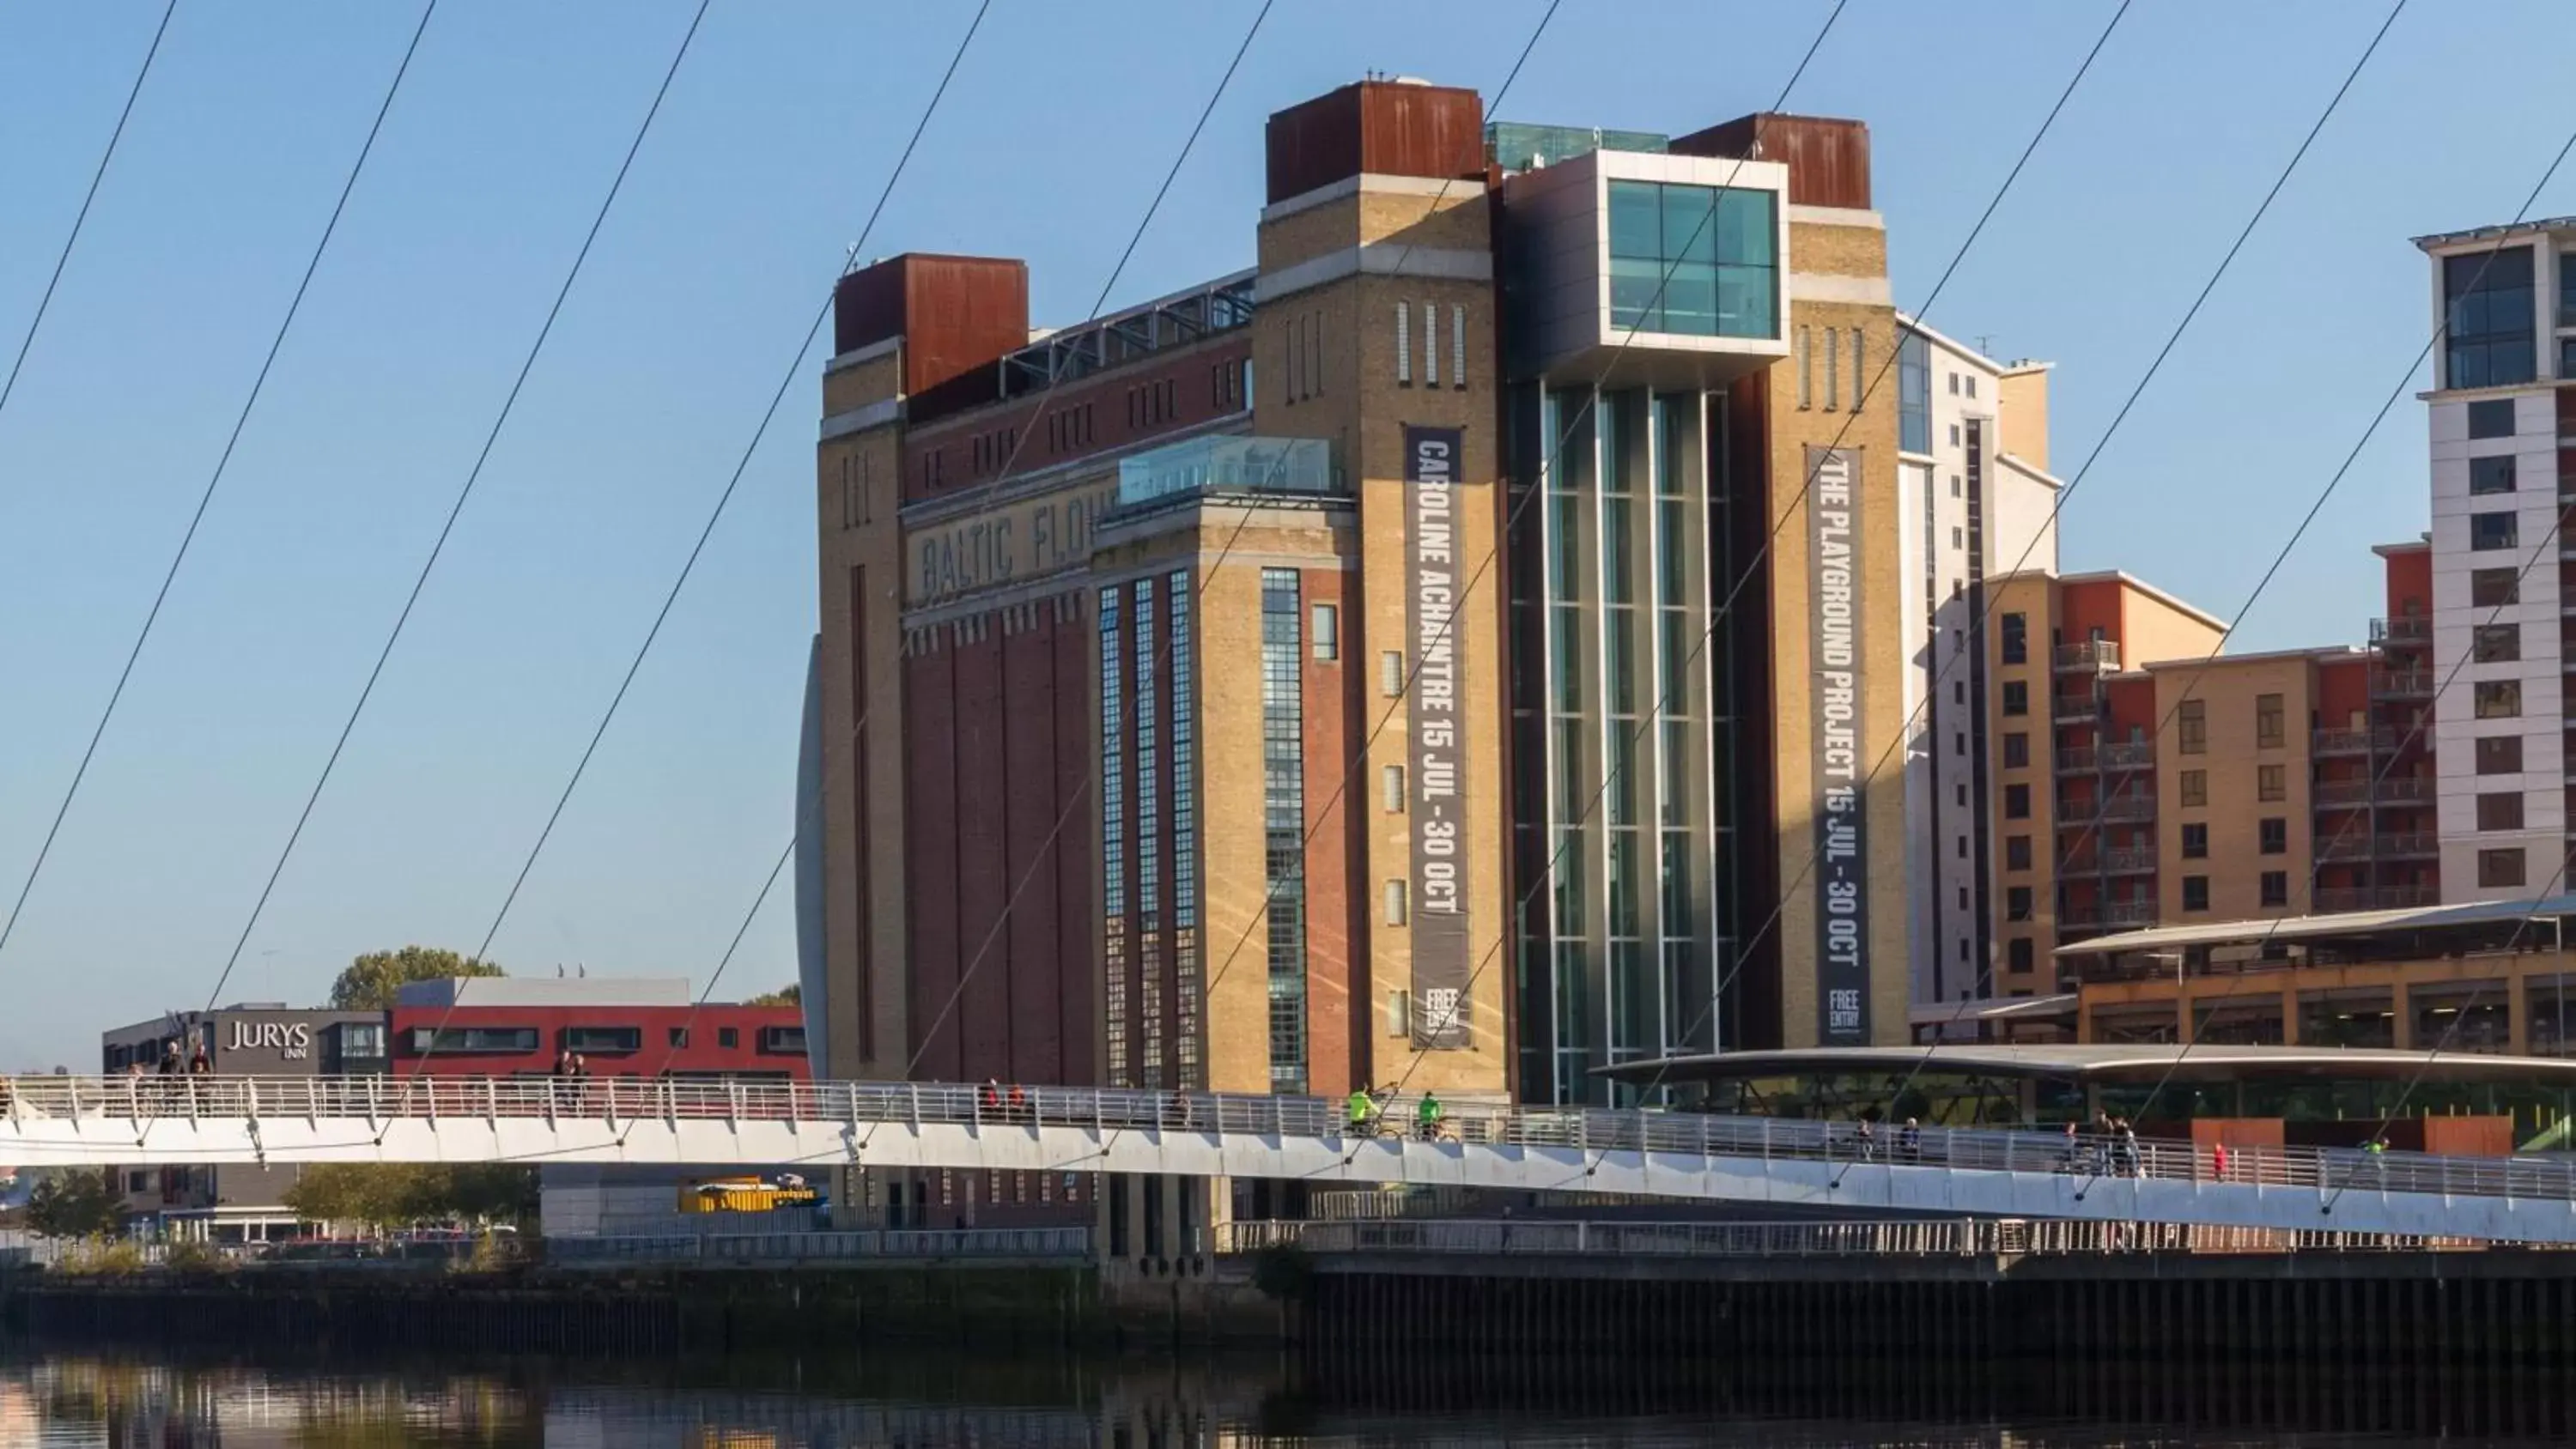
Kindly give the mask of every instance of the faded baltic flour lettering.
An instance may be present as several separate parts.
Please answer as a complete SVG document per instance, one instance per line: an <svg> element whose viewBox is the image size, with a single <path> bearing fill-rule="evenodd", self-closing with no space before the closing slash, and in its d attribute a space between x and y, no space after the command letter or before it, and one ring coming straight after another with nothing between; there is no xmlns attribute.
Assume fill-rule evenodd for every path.
<svg viewBox="0 0 2576 1449"><path fill-rule="evenodd" d="M908 603L921 604L1089 563L1093 528L1115 499L1114 485L1061 490L1033 499L978 512L947 525L933 525L920 530L912 545L914 557L908 580Z"/></svg>
<svg viewBox="0 0 2576 1449"><path fill-rule="evenodd" d="M1466 821L1458 639L1453 624L1459 584L1456 482L1463 430L1409 425L1404 428L1408 573L1408 625L1414 656L1408 703L1412 867L1410 927L1414 1044L1420 1048L1465 1049L1471 1042L1467 989L1470 973L1466 903Z"/></svg>
<svg viewBox="0 0 2576 1449"><path fill-rule="evenodd" d="M1827 1045L1866 1044L1870 1038L1865 793L1859 743L1863 689L1859 558L1858 450L1808 448L1806 462L1814 484L1810 506L1812 706L1814 724L1812 806L1817 856L1815 875L1820 1040Z"/></svg>

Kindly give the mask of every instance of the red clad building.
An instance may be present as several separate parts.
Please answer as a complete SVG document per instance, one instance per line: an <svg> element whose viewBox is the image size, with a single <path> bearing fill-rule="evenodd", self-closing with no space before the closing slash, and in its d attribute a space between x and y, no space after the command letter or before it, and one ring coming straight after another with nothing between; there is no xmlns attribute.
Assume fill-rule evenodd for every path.
<svg viewBox="0 0 2576 1449"><path fill-rule="evenodd" d="M391 1013L391 1069L396 1075L500 1076L553 1074L561 1052L579 1052L592 1076L811 1081L802 1010L797 1005L696 1004L685 978L457 978L407 985Z"/></svg>

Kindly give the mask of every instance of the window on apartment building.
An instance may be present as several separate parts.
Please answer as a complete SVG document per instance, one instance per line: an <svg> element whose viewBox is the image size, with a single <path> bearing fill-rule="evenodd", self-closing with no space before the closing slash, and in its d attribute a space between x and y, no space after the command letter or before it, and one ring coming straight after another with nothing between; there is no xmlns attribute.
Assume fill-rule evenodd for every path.
<svg viewBox="0 0 2576 1449"><path fill-rule="evenodd" d="M1962 439L1962 432L1960 426L1954 423L1948 426L1948 442L1953 447L1961 446Z"/></svg>
<svg viewBox="0 0 2576 1449"><path fill-rule="evenodd" d="M2256 731L2258 748L2281 748L2284 744L2284 695L2277 693L2267 693L2256 696Z"/></svg>
<svg viewBox="0 0 2576 1449"><path fill-rule="evenodd" d="M1823 329L1823 408L1827 411L1837 410L1840 403L1838 356L1839 352L1838 331L1830 326Z"/></svg>
<svg viewBox="0 0 2576 1449"><path fill-rule="evenodd" d="M2513 680L2479 681L2473 685L2473 716L2481 719L2514 718L2521 716L2520 682Z"/></svg>
<svg viewBox="0 0 2576 1449"><path fill-rule="evenodd" d="M1963 496L1963 481L1960 475L1954 474L1950 476L1950 496L1958 498Z"/></svg>
<svg viewBox="0 0 2576 1449"><path fill-rule="evenodd" d="M2180 855L2186 859L2206 859L2208 852L2208 826L2204 823L2185 823L2180 828Z"/></svg>
<svg viewBox="0 0 2576 1449"><path fill-rule="evenodd" d="M2265 802L2278 802L2286 799L2286 767L2280 764L2258 765L2258 800Z"/></svg>
<svg viewBox="0 0 2576 1449"><path fill-rule="evenodd" d="M1964 530L1959 527L1953 527L1951 531L1951 548L1960 549L1964 548Z"/></svg>
<svg viewBox="0 0 2576 1449"><path fill-rule="evenodd" d="M2519 600L2519 571L2509 567L2472 570L2470 576L2472 605L2476 607L2499 607L2517 604Z"/></svg>
<svg viewBox="0 0 2576 1449"><path fill-rule="evenodd" d="M1411 386L1410 303L1397 302L1394 309L1395 377L1400 386Z"/></svg>
<svg viewBox="0 0 2576 1449"><path fill-rule="evenodd" d="M2286 817L2266 817L2258 821L2258 852L2265 855L2278 855L2287 853Z"/></svg>
<svg viewBox="0 0 2576 1449"><path fill-rule="evenodd" d="M2514 436L2515 430L2514 406L2511 399L2494 399L2467 403L2468 436L2473 440Z"/></svg>
<svg viewBox="0 0 2576 1449"><path fill-rule="evenodd" d="M2472 637L2472 660L2480 664L2517 661L2521 658L2519 624L2502 623L2475 626Z"/></svg>
<svg viewBox="0 0 2576 1449"><path fill-rule="evenodd" d="M666 1044L672 1049L685 1049L689 1042L689 1030L686 1026L669 1027L666 1032Z"/></svg>
<svg viewBox="0 0 2576 1449"><path fill-rule="evenodd" d="M2519 848L2481 850L2477 853L2478 883L2482 888L2519 887L2525 885L2525 851Z"/></svg>
<svg viewBox="0 0 2576 1449"><path fill-rule="evenodd" d="M1398 697L1404 692L1406 671L1403 655L1398 651L1381 651L1381 695L1390 698Z"/></svg>
<svg viewBox="0 0 2576 1449"><path fill-rule="evenodd" d="M1965 680L1953 680L1953 696L1954 704L1965 705Z"/></svg>
<svg viewBox="0 0 2576 1449"><path fill-rule="evenodd" d="M2523 767L2523 740L2517 735L2479 737L2474 742L2475 773L2482 775L2519 774Z"/></svg>
<svg viewBox="0 0 2576 1449"><path fill-rule="evenodd" d="M2025 768L2029 762L2028 735L2021 732L2011 732L2003 735L2003 763L2006 768Z"/></svg>
<svg viewBox="0 0 2576 1449"><path fill-rule="evenodd" d="M733 1049L739 1047L739 1028L727 1026L717 1028L717 1043L720 1048Z"/></svg>
<svg viewBox="0 0 2576 1449"><path fill-rule="evenodd" d="M1850 333L1851 385L1851 412L1862 412L1870 382L1864 370L1864 329L1855 326Z"/></svg>
<svg viewBox="0 0 2576 1449"><path fill-rule="evenodd" d="M2524 796L2519 792L2480 793L2476 797L2476 827L2480 832L2521 830L2524 826Z"/></svg>
<svg viewBox="0 0 2576 1449"><path fill-rule="evenodd" d="M1381 775L1382 787L1382 808L1388 813L1400 813L1406 808L1406 798L1405 767L1401 765L1387 765L1382 767Z"/></svg>
<svg viewBox="0 0 2576 1449"><path fill-rule="evenodd" d="M1957 396L1961 393L1961 378L1959 373L1953 371L1946 373L1947 383L1948 395Z"/></svg>
<svg viewBox="0 0 2576 1449"><path fill-rule="evenodd" d="M2470 548L2474 551L2494 551L2518 547L2518 522L2516 513L2507 511L2470 514Z"/></svg>
<svg viewBox="0 0 2576 1449"><path fill-rule="evenodd" d="M1955 837L1955 854L1959 859L1966 860L1968 853L1968 838L1964 835Z"/></svg>
<svg viewBox="0 0 2576 1449"><path fill-rule="evenodd" d="M2028 684L2022 681L2006 681L2001 686L2002 713L2007 716L2025 716L2028 712Z"/></svg>
<svg viewBox="0 0 2576 1449"><path fill-rule="evenodd" d="M2035 952L2032 940L2026 937L2016 937L2007 943L2007 968L2014 973L2026 973L2033 969Z"/></svg>
<svg viewBox="0 0 2576 1449"><path fill-rule="evenodd" d="M2181 908L2187 912L2206 912L2209 908L2209 885L2207 876L2191 875L2181 878Z"/></svg>
<svg viewBox="0 0 2576 1449"><path fill-rule="evenodd" d="M2518 485L2516 454L2502 454L2469 459L2469 494L2479 496L2515 492Z"/></svg>
<svg viewBox="0 0 2576 1449"><path fill-rule="evenodd" d="M2204 769L2181 770L2178 775L2179 803L2186 807L2205 807L2207 803L2207 773Z"/></svg>
<svg viewBox="0 0 2576 1449"><path fill-rule="evenodd" d="M2005 857L2007 870L2029 870L2032 865L2032 850L2030 836L2009 836L2005 842Z"/></svg>
<svg viewBox="0 0 2576 1449"><path fill-rule="evenodd" d="M2005 815L2007 819L2026 819L2030 817L2030 787L2026 784L2010 784L2005 787Z"/></svg>
<svg viewBox="0 0 2576 1449"><path fill-rule="evenodd" d="M804 1055L807 1049L805 1029L801 1026L773 1026L761 1027L758 1043L759 1053L775 1055Z"/></svg>
<svg viewBox="0 0 2576 1449"><path fill-rule="evenodd" d="M1338 610L1336 604L1318 603L1310 606L1310 645L1312 657L1318 661L1333 662L1338 661Z"/></svg>
<svg viewBox="0 0 2576 1449"><path fill-rule="evenodd" d="M2535 334L2535 252L2530 245L2516 245L2443 258L2445 356L2444 387L2479 388L2530 382L2536 375ZM2487 436L2476 431L2472 403L2472 436ZM2511 400L2498 400L2509 413Z"/></svg>
<svg viewBox="0 0 2576 1449"><path fill-rule="evenodd" d="M2260 906L2267 908L2277 908L2286 907L2288 903L2288 873L2284 871L2267 871L2261 873L2259 878Z"/></svg>
<svg viewBox="0 0 2576 1449"><path fill-rule="evenodd" d="M2019 612L2009 612L2001 616L2000 626L2001 662L2009 666L2027 663L2027 616Z"/></svg>
<svg viewBox="0 0 2576 1449"><path fill-rule="evenodd" d="M1796 377L1796 406L1802 410L1812 407L1812 355L1811 328L1802 324L1793 330L1793 364Z"/></svg>
<svg viewBox="0 0 2576 1449"><path fill-rule="evenodd" d="M1398 879L1383 882L1382 920L1384 925L1391 927L1405 926L1409 919L1408 882Z"/></svg>
<svg viewBox="0 0 2576 1449"><path fill-rule="evenodd" d="M2176 715L2178 752L2184 754L2201 754L2207 751L2207 729L2205 701L2185 700L2179 704Z"/></svg>
<svg viewBox="0 0 2576 1449"><path fill-rule="evenodd" d="M1423 306L1424 362L1424 381L1428 386L1437 387L1440 383L1438 335L1438 311L1436 303L1426 301Z"/></svg>
<svg viewBox="0 0 2576 1449"><path fill-rule="evenodd" d="M1451 304L1451 343L1452 365L1450 382L1453 389L1464 390L1468 384L1466 368L1466 336L1465 309L1463 304Z"/></svg>
<svg viewBox="0 0 2576 1449"><path fill-rule="evenodd" d="M1930 453L1928 341L1909 327L1898 340L1897 355L1900 450L1921 454Z"/></svg>
<svg viewBox="0 0 2576 1449"><path fill-rule="evenodd" d="M1972 399L1978 397L1977 384L1977 377L1973 374L1965 374L1964 379L1965 396Z"/></svg>
<svg viewBox="0 0 2576 1449"><path fill-rule="evenodd" d="M1954 786L1954 794L1955 804L1959 807L1964 808L1968 805L1967 785L1962 781Z"/></svg>
<svg viewBox="0 0 2576 1449"><path fill-rule="evenodd" d="M2008 887L2006 894L2007 911L2006 915L2007 921L2024 922L2033 919L2033 890L2026 886Z"/></svg>

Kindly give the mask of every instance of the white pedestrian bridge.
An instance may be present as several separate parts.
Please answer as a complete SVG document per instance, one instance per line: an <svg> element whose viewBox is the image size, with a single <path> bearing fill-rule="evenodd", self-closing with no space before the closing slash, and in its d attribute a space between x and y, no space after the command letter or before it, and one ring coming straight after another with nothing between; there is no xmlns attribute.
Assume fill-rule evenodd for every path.
<svg viewBox="0 0 2576 1449"><path fill-rule="evenodd" d="M2576 1244L2576 1157L2466 1157L2293 1148L2232 1152L2226 1177L2189 1145L2144 1143L2130 1161L2076 1147L2056 1133L1924 1128L1918 1142L1860 1141L1850 1124L1630 1110L1455 1106L1435 1141L1346 1130L1339 1104L1309 1097L1048 1087L990 1090L968 1085L861 1082L766 1084L630 1079L48 1077L7 1081L0 1157L25 1166L371 1162L593 1163L1115 1173L1622 1194L1859 1213L2105 1220L2387 1233L2493 1241Z"/></svg>

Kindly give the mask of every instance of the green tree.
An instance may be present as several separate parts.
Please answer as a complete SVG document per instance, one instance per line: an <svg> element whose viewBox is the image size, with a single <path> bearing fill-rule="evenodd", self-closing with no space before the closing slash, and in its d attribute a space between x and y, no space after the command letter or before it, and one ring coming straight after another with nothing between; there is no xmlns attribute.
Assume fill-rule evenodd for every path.
<svg viewBox="0 0 2576 1449"><path fill-rule="evenodd" d="M801 984L791 984L779 989L751 997L744 1004L758 1006L801 1005Z"/></svg>
<svg viewBox="0 0 2576 1449"><path fill-rule="evenodd" d="M77 1170L52 1177L38 1185L29 1200L25 1217L30 1228L52 1238L87 1238L111 1233L121 1228L127 1212L109 1171Z"/></svg>
<svg viewBox="0 0 2576 1449"><path fill-rule="evenodd" d="M306 1167L281 1200L305 1218L391 1229L452 1219L508 1220L532 1217L536 1209L536 1177L533 1169L497 1164L320 1164Z"/></svg>
<svg viewBox="0 0 2576 1449"><path fill-rule="evenodd" d="M408 945L396 951L368 953L355 958L334 980L328 1002L329 1007L347 1010L388 1010L394 1006L399 987L408 983L457 977L500 977L506 974L497 964L442 949Z"/></svg>

